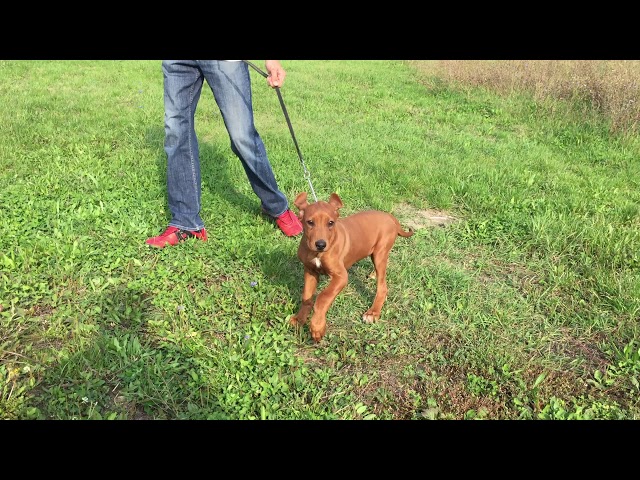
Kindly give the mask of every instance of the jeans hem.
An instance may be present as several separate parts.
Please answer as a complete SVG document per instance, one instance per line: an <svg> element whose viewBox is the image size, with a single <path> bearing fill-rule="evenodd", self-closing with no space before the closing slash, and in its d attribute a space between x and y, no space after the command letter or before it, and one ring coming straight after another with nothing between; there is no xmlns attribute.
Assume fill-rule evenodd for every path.
<svg viewBox="0 0 640 480"><path fill-rule="evenodd" d="M187 227L171 222L168 226L177 228L182 230L191 231L191 232L200 230L206 227L204 225L197 227Z"/></svg>

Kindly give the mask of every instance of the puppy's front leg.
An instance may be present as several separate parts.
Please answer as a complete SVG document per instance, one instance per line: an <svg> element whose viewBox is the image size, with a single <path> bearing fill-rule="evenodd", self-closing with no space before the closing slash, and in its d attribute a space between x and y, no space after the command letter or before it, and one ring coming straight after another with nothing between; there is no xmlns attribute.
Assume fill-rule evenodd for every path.
<svg viewBox="0 0 640 480"><path fill-rule="evenodd" d="M292 326L303 325L307 322L307 319L313 305L313 297L315 293L319 279L319 274L309 270L305 267L304 270L304 283L302 295L302 302L298 312L290 317L290 323Z"/></svg>
<svg viewBox="0 0 640 480"><path fill-rule="evenodd" d="M326 333L326 314L336 297L346 285L348 281L348 271L345 269L337 273L333 273L329 274L330 278L330 282L324 290L318 294L314 307L314 312L311 319L310 325L310 329L312 337L318 343Z"/></svg>

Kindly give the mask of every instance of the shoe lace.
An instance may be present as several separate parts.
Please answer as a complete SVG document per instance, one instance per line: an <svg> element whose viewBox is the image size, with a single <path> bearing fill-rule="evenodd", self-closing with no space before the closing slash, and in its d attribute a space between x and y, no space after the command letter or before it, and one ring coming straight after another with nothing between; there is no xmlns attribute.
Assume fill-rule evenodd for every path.
<svg viewBox="0 0 640 480"><path fill-rule="evenodd" d="M165 231L159 236L161 237L165 237L170 235L180 229L175 228L177 227L170 226L165 229Z"/></svg>
<svg viewBox="0 0 640 480"><path fill-rule="evenodd" d="M288 210L281 218L285 224L290 224L294 222L293 214L291 210Z"/></svg>

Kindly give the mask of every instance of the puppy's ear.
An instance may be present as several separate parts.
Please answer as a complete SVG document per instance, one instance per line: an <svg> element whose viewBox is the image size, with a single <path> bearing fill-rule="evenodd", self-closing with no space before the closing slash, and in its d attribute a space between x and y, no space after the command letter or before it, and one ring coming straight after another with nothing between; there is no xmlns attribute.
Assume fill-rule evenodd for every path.
<svg viewBox="0 0 640 480"><path fill-rule="evenodd" d="M337 211L341 208L343 207L343 203L337 193L332 193L330 196L328 203L333 206L336 210Z"/></svg>
<svg viewBox="0 0 640 480"><path fill-rule="evenodd" d="M306 192L302 192L297 195L294 201L294 205L300 209L303 209L308 205L307 200L307 194Z"/></svg>
<svg viewBox="0 0 640 480"><path fill-rule="evenodd" d="M308 206L307 198L307 194L306 192L302 192L297 195L294 201L294 204L299 210L298 216L301 220L303 216L305 208Z"/></svg>

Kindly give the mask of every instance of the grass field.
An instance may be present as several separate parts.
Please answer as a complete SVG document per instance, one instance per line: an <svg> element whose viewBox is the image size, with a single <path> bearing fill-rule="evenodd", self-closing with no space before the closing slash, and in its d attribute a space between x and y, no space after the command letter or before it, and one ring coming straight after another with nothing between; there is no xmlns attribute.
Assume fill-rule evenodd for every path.
<svg viewBox="0 0 640 480"><path fill-rule="evenodd" d="M368 258L352 267L348 285L329 310L327 336L316 345L306 329L292 330L287 318L298 309L302 286L302 267L296 256L299 239L286 237L264 215L230 146L211 92L205 87L196 116L203 170L203 213L211 239L157 251L143 243L167 225L162 87L160 61L0 61L0 419L640 419L640 277L640 151L633 113L623 115L627 102L637 97L637 61L621 76L591 74L593 83L627 85L627 90L595 103L586 95L553 95L552 89L531 91L525 82L506 89L486 75L473 74L489 64L394 61L285 61L288 77L281 92L318 199L337 191L345 204L342 215L368 208L390 211L417 234L396 241L388 269L389 294L379 322L369 326L360 320L376 292ZM257 72L252 71L256 121L281 188L291 200L300 192L310 190L277 96ZM488 72L523 71L506 62L504 71L490 64Z"/></svg>

